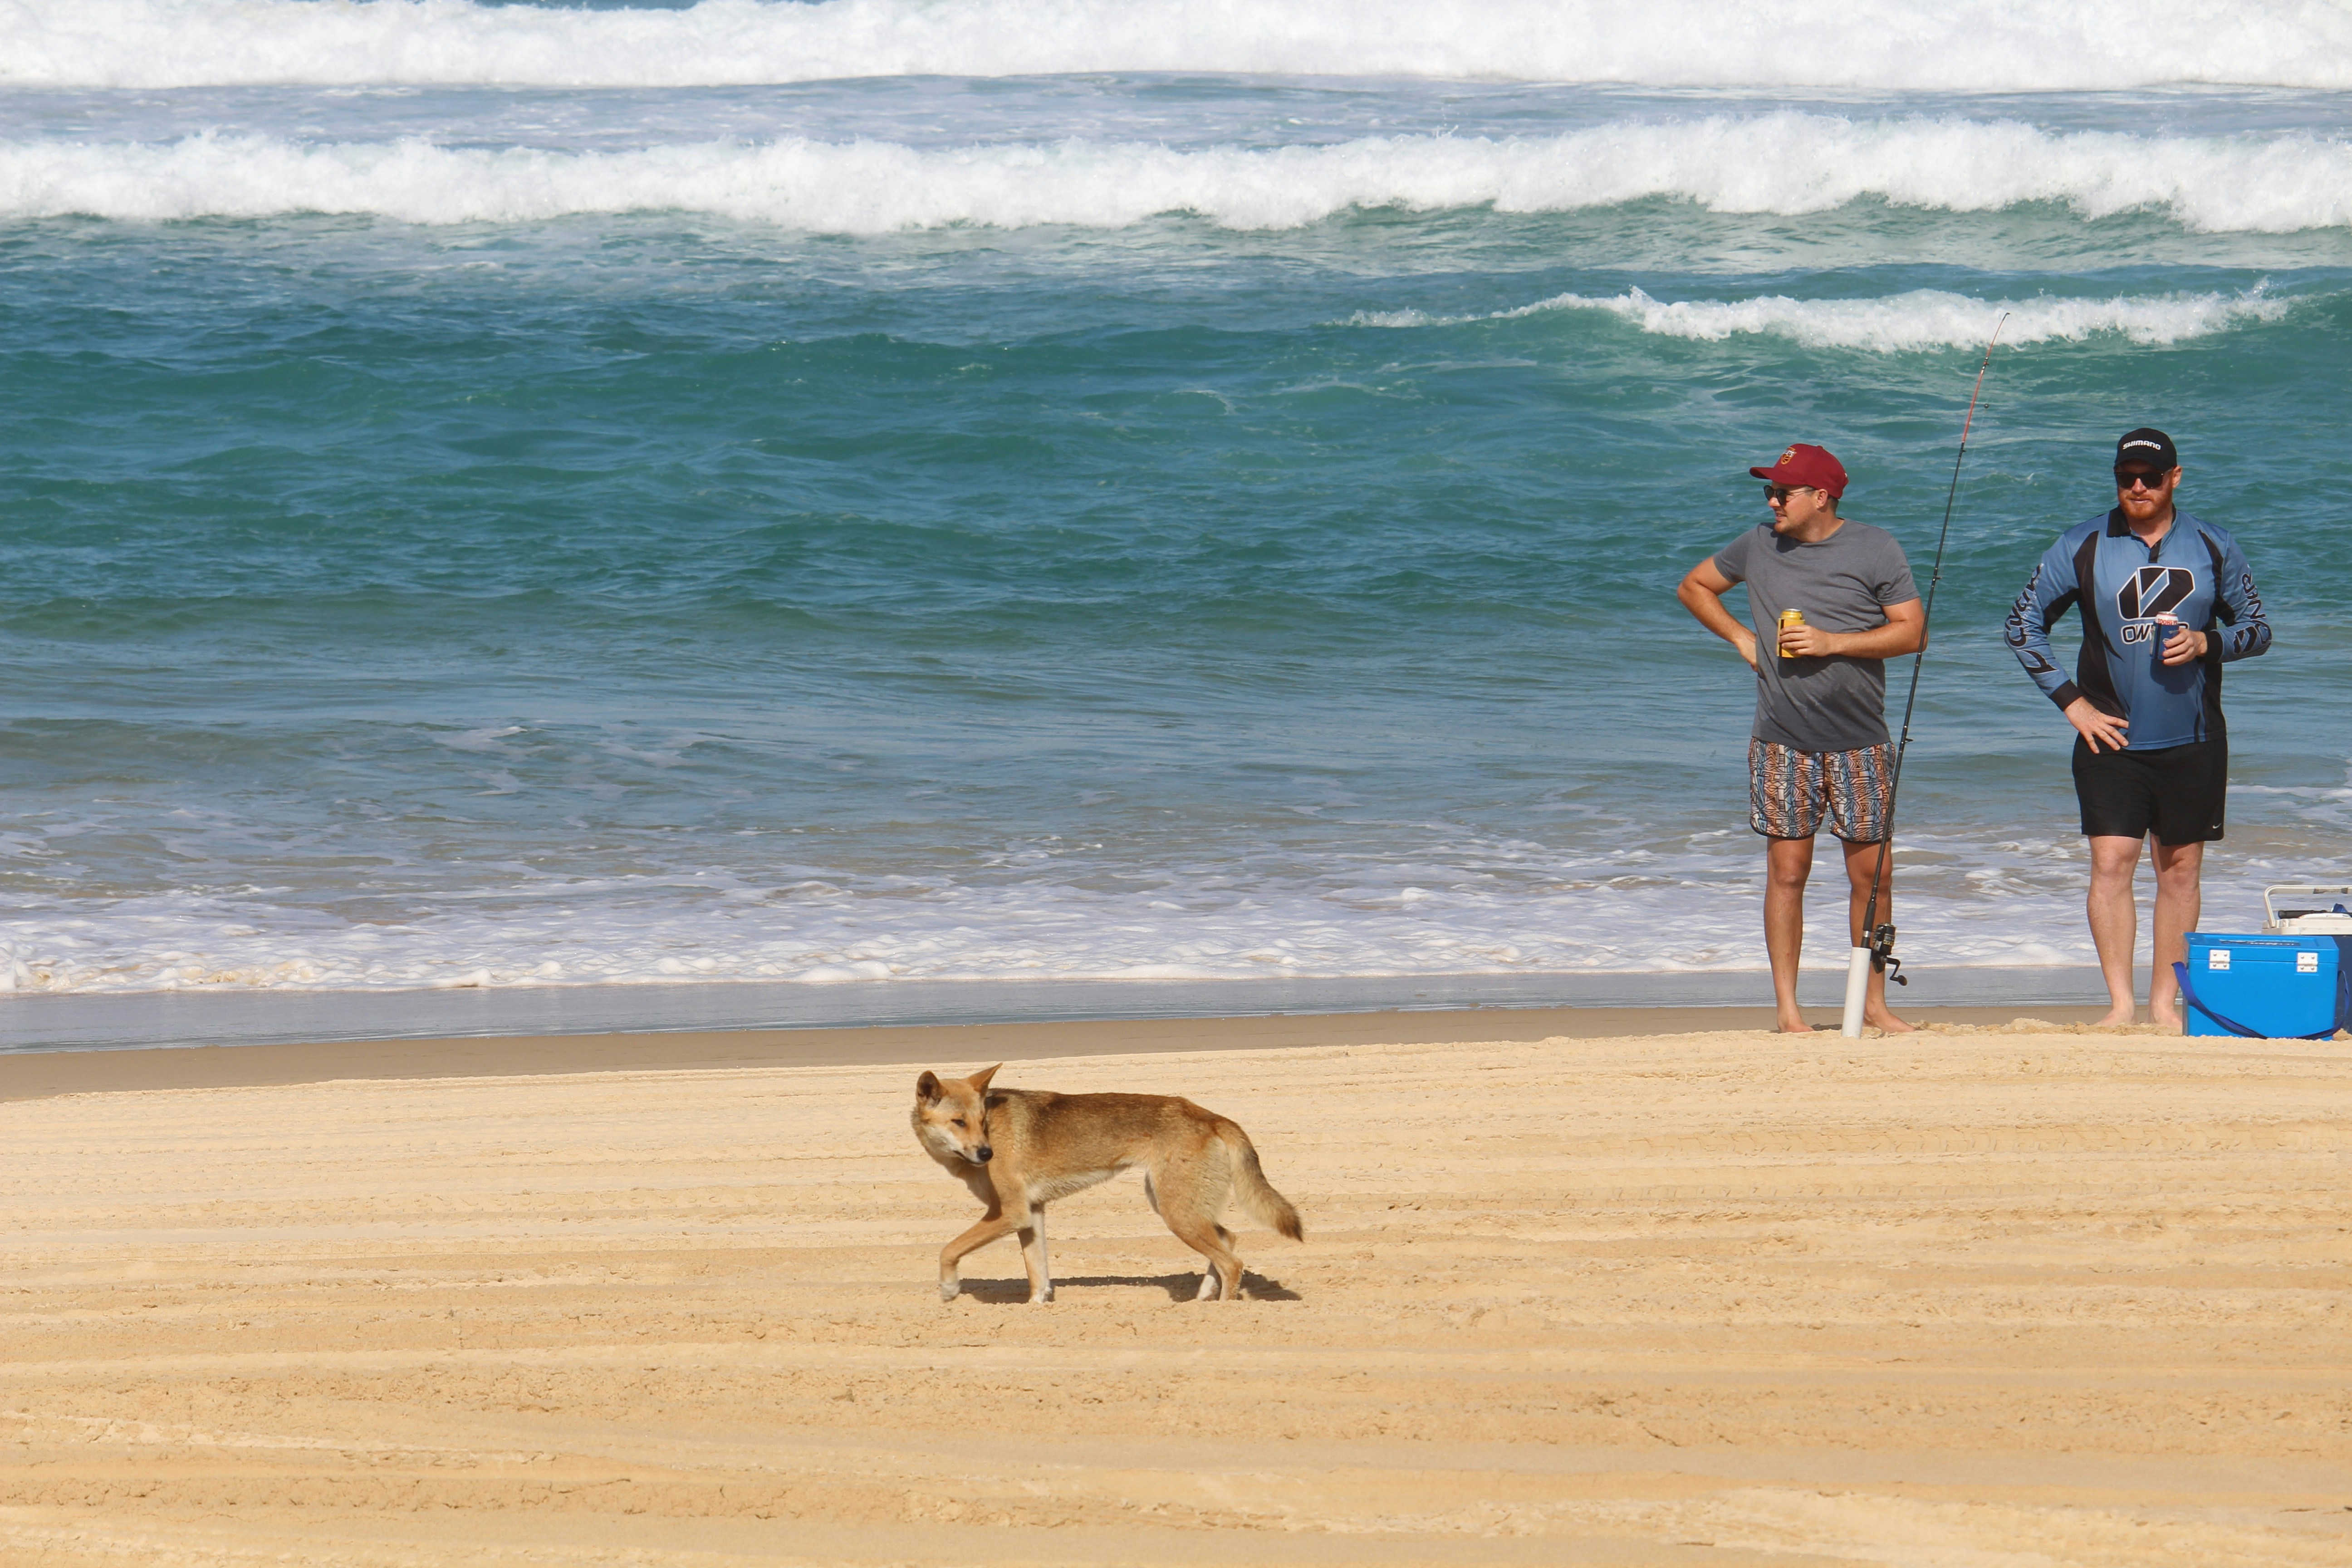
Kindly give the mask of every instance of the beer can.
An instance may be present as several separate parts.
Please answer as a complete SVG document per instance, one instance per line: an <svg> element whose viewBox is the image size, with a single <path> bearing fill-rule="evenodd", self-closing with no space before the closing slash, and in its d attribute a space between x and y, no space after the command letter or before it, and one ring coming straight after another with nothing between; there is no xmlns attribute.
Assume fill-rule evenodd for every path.
<svg viewBox="0 0 2352 1568"><path fill-rule="evenodd" d="M1801 626L1805 623L1802 610L1791 608L1783 610L1779 616L1779 626L1783 631L1793 626ZM1780 656L1784 658L1799 657L1783 646L1780 649Z"/></svg>

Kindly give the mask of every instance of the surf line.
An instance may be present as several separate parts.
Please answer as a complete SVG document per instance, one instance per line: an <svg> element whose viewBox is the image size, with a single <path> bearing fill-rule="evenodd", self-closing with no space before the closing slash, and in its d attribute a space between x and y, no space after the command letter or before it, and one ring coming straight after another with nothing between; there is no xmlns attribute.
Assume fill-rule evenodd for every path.
<svg viewBox="0 0 2352 1568"><path fill-rule="evenodd" d="M1861 1038L1868 978L1873 970L1884 971L1895 984L1908 985L1894 952L1897 928L1892 923L1878 923L1878 905L1891 849L1904 757L1911 740L1912 723L1937 584L1972 421L1991 355L2009 315L2004 311L1989 340L1972 391L1959 441L1923 611L1921 645L1916 652L1891 777L1882 839L1865 911L1863 944L1851 949L1841 1034L1847 1038Z"/></svg>

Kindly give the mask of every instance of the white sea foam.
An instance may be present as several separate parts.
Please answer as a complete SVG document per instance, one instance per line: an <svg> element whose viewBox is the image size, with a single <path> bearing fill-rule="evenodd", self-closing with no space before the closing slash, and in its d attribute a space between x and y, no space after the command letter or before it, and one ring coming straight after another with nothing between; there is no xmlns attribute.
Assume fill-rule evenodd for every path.
<svg viewBox="0 0 2352 1568"><path fill-rule="evenodd" d="M1733 972L1759 969L1760 857L1745 827L1656 801L1663 822L1536 840L1437 822L1367 821L1339 835L1269 845L1253 829L1155 851L1144 841L1045 835L977 844L943 857L921 840L854 838L823 850L799 830L644 835L621 847L565 841L465 854L412 840L403 825L445 814L415 809L321 838L215 802L194 795L92 802L88 815L35 812L0 839L11 895L0 910L0 989L53 994L192 990L316 991L731 981L830 984L903 980L1152 979ZM2080 837L1974 823L1907 828L1898 852L1906 952L1934 966L2043 966L2093 963L2079 901L2087 867ZM2257 919L2264 883L2352 878L2352 774L2337 763L2306 784L2235 786L2268 801L2250 806L2229 854L2208 863L2206 910L2218 921ZM439 731L467 776L551 747L546 731L491 725ZM574 754L557 745L541 779L571 781ZM415 759L386 778L428 778L430 757ZM1843 963L1835 943L1815 943L1817 963Z"/></svg>
<svg viewBox="0 0 2352 1568"><path fill-rule="evenodd" d="M1733 300L1659 301L1637 288L1606 298L1566 294L1483 316L1433 317L1417 311L1358 312L1348 325L1403 328L1523 318L1563 310L1612 314L1655 335L1718 342L1740 334L1771 335L1810 346L1894 353L1982 345L2002 316L2001 342L2011 346L2115 333L2138 342L2169 343L2219 332L2246 322L2278 321L2293 305L2257 288L2241 292L2178 293L2153 297L2053 298L1989 301L1939 290L1916 290L1885 298L1846 300L1801 300L1780 295Z"/></svg>
<svg viewBox="0 0 2352 1568"><path fill-rule="evenodd" d="M737 981L827 984L905 979L1202 979L1757 971L1760 860L1745 831L1711 830L1567 849L1515 841L1454 839L1389 855L1353 853L1275 876L1241 856L1182 868L1138 863L1118 852L1017 855L1023 871L987 879L934 869L806 876L807 867L675 868L664 874L494 874L400 921L385 921L380 895L363 894L351 906L283 901L267 867L247 866L257 882L227 891L156 889L112 898L24 896L0 913L0 967L20 990L49 994L225 989L310 991ZM1900 849L1906 952L1941 966L2044 966L2095 963L2080 912L2085 854L2079 837L1916 828ZM2351 876L2335 800L2311 812L2291 864L2299 878ZM2285 879L2281 864L2243 858L2208 868L2208 910L2259 910L2262 884ZM1836 945L1816 942L1815 962L1842 967Z"/></svg>
<svg viewBox="0 0 2352 1568"><path fill-rule="evenodd" d="M1806 214L1870 198L1917 208L1985 212L2032 202L2062 204L2088 217L2151 208L2197 230L2281 232L2352 225L2352 142L2305 136L2197 138L2049 132L2012 121L1904 119L1859 121L1810 112L1621 124L1545 138L1384 136L1319 146L1200 149L1077 140L925 150L883 142L694 142L618 152L441 146L424 141L309 143L266 136L203 134L163 143L0 142L0 216L91 216L140 221L299 213L367 214L422 224L534 221L566 216L683 209L821 232L868 234L948 225L1125 226L1162 213L1192 213L1236 230L1296 227L1354 209L1565 211L1667 197L1732 214Z"/></svg>
<svg viewBox="0 0 2352 1568"><path fill-rule="evenodd" d="M1674 0L1631 7L1606 0L1286 0L1281 5L1188 0L709 0L686 11L596 11L442 0L0 0L0 83L152 88L253 83L494 83L566 87L728 85L918 74L988 76L1115 71L1421 77L1711 86L1801 83L1813 89L2098 89L2179 81L2332 89L2352 86L2352 12L2323 0L2246 0L2221 8L2199 0L1958 0L1928 8L1895 0L1789 0L1770 6Z"/></svg>

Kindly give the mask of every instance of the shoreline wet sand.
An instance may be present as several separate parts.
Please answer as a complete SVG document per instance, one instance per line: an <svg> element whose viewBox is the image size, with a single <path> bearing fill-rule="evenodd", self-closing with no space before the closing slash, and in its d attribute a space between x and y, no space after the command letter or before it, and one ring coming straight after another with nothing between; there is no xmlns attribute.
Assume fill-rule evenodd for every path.
<svg viewBox="0 0 2352 1568"><path fill-rule="evenodd" d="M1197 1270L1125 1177L1055 1206L1056 1303L1026 1307L1010 1246L976 1254L957 1303L936 1300L935 1254L974 1205L917 1150L905 1121L914 1068L994 1058L1012 1040L902 1038L898 1061L539 1071L540 1043L462 1042L485 1056L439 1076L325 1079L314 1053L303 1081L131 1088L162 1061L268 1065L272 1047L16 1057L11 1073L111 1061L124 1079L3 1104L0 1561L66 1565L294 1559L359 1564L1100 1563L1906 1563L2039 1557L2073 1563L2336 1563L2351 1550L2352 1376L2341 1174L2352 1138L2352 1054L2343 1043L2190 1040L2154 1033L1965 1027L1859 1042L1745 1032L1233 1045L1234 1026L1196 1022L1188 1050L1171 1025L1080 1040L1035 1030L1001 1082L1181 1093L1242 1121L1308 1226L1303 1247L1243 1228L1250 1300L1188 1302ZM1512 1018L1397 1014L1371 1020L1257 1019L1248 1027L1395 1032Z"/></svg>
<svg viewBox="0 0 2352 1568"><path fill-rule="evenodd" d="M1372 1011L1191 1018L1059 1019L1043 1022L546 1034L0 1052L0 1100L114 1090L258 1087L360 1079L385 1079L927 1062L940 1064L1153 1052L1582 1038L1770 1028L1770 1006L1568 1006ZM2093 1005L1958 1006L1903 1009L1902 1015L1928 1026L2003 1025L2025 1016L2063 1026L2085 1025L2103 1010ZM1832 1029L1833 1010L1808 1009Z"/></svg>

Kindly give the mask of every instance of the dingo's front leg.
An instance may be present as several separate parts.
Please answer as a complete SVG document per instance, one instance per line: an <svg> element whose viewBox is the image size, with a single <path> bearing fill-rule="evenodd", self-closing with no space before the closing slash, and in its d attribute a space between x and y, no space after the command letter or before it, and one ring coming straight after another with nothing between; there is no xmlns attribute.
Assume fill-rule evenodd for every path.
<svg viewBox="0 0 2352 1568"><path fill-rule="evenodd" d="M992 1207L984 1217L947 1245L940 1254L940 1293L943 1302L958 1300L961 1288L959 1266L961 1258L1012 1232L1016 1226L1001 1209Z"/></svg>
<svg viewBox="0 0 2352 1568"><path fill-rule="evenodd" d="M1029 1211L1029 1226L1020 1231L1024 1259L1031 1289L1030 1300L1032 1304L1050 1303L1054 1298L1045 1227L1045 1208L1039 1205Z"/></svg>

